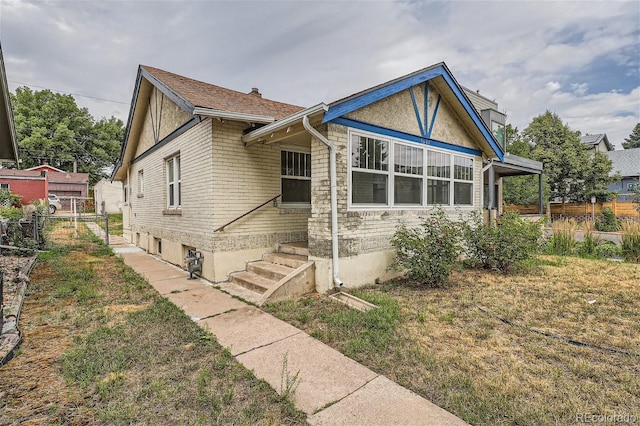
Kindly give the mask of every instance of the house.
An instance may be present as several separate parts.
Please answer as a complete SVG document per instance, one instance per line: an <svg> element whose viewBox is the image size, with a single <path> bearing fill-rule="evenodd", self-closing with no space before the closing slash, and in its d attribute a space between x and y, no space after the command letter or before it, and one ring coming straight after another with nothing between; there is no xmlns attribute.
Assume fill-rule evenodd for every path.
<svg viewBox="0 0 640 426"><path fill-rule="evenodd" d="M632 193L640 184L640 148L633 148L606 152L605 155L612 160L612 173L620 173L621 179L607 186L609 191L617 193L617 200L622 201L631 201L633 197Z"/></svg>
<svg viewBox="0 0 640 426"><path fill-rule="evenodd" d="M49 190L49 183L45 174L40 171L8 169L0 169L0 189L6 189L17 195L22 196L21 203L25 205L38 200L44 202L47 198Z"/></svg>
<svg viewBox="0 0 640 426"><path fill-rule="evenodd" d="M122 182L116 181L110 181L106 179L103 179L94 185L94 203L97 213L105 211L110 214L121 213L123 205L123 191Z"/></svg>
<svg viewBox="0 0 640 426"><path fill-rule="evenodd" d="M18 148L11 104L9 96L8 85L5 71L4 62L1 45L0 46L0 133L0 162L7 162L18 163Z"/></svg>
<svg viewBox="0 0 640 426"><path fill-rule="evenodd" d="M606 134L586 134L581 136L581 142L588 146L589 151L598 151L604 153L611 151L615 149L611 143L610 143Z"/></svg>
<svg viewBox="0 0 640 426"><path fill-rule="evenodd" d="M298 273L305 276L305 286L323 293L335 287L354 287L394 276L387 268L394 254L389 241L399 223L416 225L438 205L457 218L460 212L482 211L484 184L493 189L502 176L531 172L539 175L543 168L536 162L523 164L514 156L506 156L495 136L443 62L335 101L305 108L265 99L256 88L244 93L197 81L152 67L139 66L123 147L112 177L124 183L123 236L140 247L172 263L185 266L185 256L195 249L202 254L202 276L214 282L231 281L249 288L264 288L260 303L278 292L263 283L268 275L280 286ZM489 191L488 209L493 215L499 203L494 190ZM279 295L296 293L285 289Z"/></svg>
<svg viewBox="0 0 640 426"><path fill-rule="evenodd" d="M49 193L56 194L60 199L63 210L70 210L73 199L77 200L77 204L76 208L80 209L83 204L88 197L89 187L89 173L79 173L67 172L47 164L33 167L25 170L38 173L42 173L47 176Z"/></svg>

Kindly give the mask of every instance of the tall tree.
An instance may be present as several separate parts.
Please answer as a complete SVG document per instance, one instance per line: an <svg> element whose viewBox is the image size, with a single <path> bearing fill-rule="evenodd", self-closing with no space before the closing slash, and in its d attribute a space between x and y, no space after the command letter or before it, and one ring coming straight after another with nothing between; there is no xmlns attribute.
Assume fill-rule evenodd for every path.
<svg viewBox="0 0 640 426"><path fill-rule="evenodd" d="M623 148L625 149L640 148L640 123L638 123L634 128L628 138L625 139L625 142L622 143Z"/></svg>
<svg viewBox="0 0 640 426"><path fill-rule="evenodd" d="M530 204L538 204L538 177L534 175L524 175L522 176L509 176L503 178L503 199L505 204L515 204L519 205ZM531 147L528 142L524 140L517 127L513 127L510 123L506 127L506 151L511 154L526 158L531 158ZM548 186L542 190L548 192Z"/></svg>
<svg viewBox="0 0 640 426"><path fill-rule="evenodd" d="M531 153L532 158L542 162L544 166L544 175L549 185L550 193L550 198L560 197L563 202L570 200L583 200L590 194L606 186L610 180L611 162L603 155L592 155L580 140L580 133L572 130L567 125L563 123L557 114L547 111L543 114L534 118L527 128L523 131L523 139L533 147Z"/></svg>
<svg viewBox="0 0 640 426"><path fill-rule="evenodd" d="M63 170L71 172L76 162L78 172L89 173L91 186L108 174L108 169L113 166L119 152L120 145L124 135L124 125L122 121L113 117L96 122L86 108L79 108L72 96L55 93L49 90L33 91L27 87L17 88L15 95L10 93L14 114L14 118L18 142L21 154L22 167L27 168L39 165L45 162Z"/></svg>

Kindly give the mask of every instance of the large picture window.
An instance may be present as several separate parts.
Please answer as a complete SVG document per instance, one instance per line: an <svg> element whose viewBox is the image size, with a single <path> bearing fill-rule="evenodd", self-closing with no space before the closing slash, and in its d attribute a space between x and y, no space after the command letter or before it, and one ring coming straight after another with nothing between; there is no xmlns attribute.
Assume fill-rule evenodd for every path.
<svg viewBox="0 0 640 426"><path fill-rule="evenodd" d="M180 156L177 155L166 160L167 188L167 208L179 208L181 205L181 179L180 160Z"/></svg>
<svg viewBox="0 0 640 426"><path fill-rule="evenodd" d="M290 204L310 204L311 200L311 155L308 153L282 150L281 153L281 184L282 202Z"/></svg>
<svg viewBox="0 0 640 426"><path fill-rule="evenodd" d="M350 197L352 206L363 206L417 207L431 205L456 206L473 206L474 160L471 156L419 145L355 133L351 133L350 141L351 163Z"/></svg>

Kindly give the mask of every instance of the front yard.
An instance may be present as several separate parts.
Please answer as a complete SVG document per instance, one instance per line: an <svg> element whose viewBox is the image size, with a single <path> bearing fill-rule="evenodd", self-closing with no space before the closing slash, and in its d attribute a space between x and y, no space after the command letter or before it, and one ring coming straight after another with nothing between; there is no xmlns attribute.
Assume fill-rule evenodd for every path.
<svg viewBox="0 0 640 426"><path fill-rule="evenodd" d="M640 265L574 258L544 256L533 270L517 275L506 276L483 271L460 269L452 274L449 288L431 289L399 281L372 286L353 293L380 306L364 314L322 297L309 297L296 302L285 302L267 307L268 311L302 329L354 359L421 395L473 424L547 425L574 424L590 415L619 415L623 419L640 421Z"/></svg>

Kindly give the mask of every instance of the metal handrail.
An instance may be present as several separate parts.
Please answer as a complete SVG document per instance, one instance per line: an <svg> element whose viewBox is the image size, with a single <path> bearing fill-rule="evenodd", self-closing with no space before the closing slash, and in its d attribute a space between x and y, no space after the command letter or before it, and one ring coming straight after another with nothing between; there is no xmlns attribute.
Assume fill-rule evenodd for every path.
<svg viewBox="0 0 640 426"><path fill-rule="evenodd" d="M278 194L270 199L249 211L234 219L222 226L214 230L214 233L220 231L224 231L225 227L229 225L250 214L273 201L282 196L282 194Z"/></svg>

